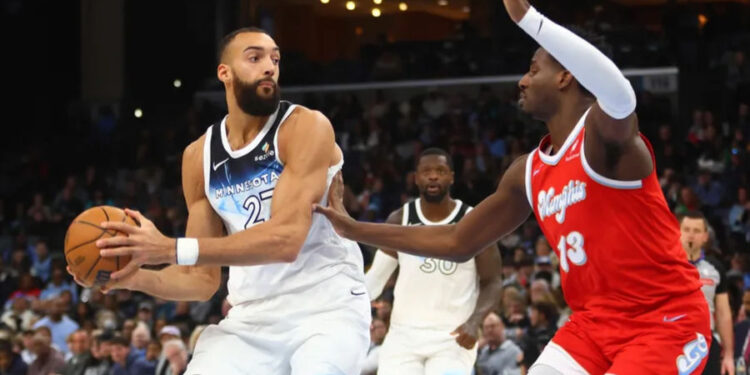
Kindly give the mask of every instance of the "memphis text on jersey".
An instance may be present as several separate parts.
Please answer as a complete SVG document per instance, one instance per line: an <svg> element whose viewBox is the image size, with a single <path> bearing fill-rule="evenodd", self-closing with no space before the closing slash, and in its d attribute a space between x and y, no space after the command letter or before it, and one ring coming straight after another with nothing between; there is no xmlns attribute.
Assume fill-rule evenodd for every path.
<svg viewBox="0 0 750 375"><path fill-rule="evenodd" d="M215 189L215 194L217 199L227 196L242 193L261 186L262 185L272 183L279 179L279 175L274 171L270 171L263 174L252 179L248 179L242 183L234 184Z"/></svg>
<svg viewBox="0 0 750 375"><path fill-rule="evenodd" d="M556 221L560 224L564 223L567 208L586 199L586 183L578 180L570 180L563 188L561 193L555 195L555 188L551 187L545 191L540 191L538 195L538 205L537 210L542 221L549 216L555 215Z"/></svg>

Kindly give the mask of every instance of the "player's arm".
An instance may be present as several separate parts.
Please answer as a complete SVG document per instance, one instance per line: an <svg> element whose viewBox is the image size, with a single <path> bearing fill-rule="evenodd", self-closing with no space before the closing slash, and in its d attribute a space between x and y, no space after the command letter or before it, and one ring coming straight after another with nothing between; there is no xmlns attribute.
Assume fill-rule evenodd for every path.
<svg viewBox="0 0 750 375"><path fill-rule="evenodd" d="M457 343L465 348L469 349L473 348L477 340L479 331L485 318L492 310L498 306L502 294L502 282L501 271L502 265L499 248L494 244L487 248L475 258L475 263L479 278L479 293L475 308L472 314L466 322L453 332L458 335L456 338Z"/></svg>
<svg viewBox="0 0 750 375"><path fill-rule="evenodd" d="M114 222L103 223L104 227L128 233L128 237L114 237L97 241L103 256L132 255L131 262L123 269L110 276L115 279L125 278L143 264L222 265L254 265L290 262L295 260L308 234L312 217L311 205L315 202L319 202L325 193L327 170L332 161L332 154L336 149L333 128L328 120L318 112L301 109L290 115L282 132L287 135L280 139L285 156L285 165L273 194L270 220L225 237L183 238L181 243L160 233L152 224L136 227ZM150 224L148 220L137 215L136 219ZM338 150L336 157L342 157Z"/></svg>
<svg viewBox="0 0 750 375"><path fill-rule="evenodd" d="M106 289L127 289L139 291L164 299L171 300L183 301L209 300L220 286L221 276L220 266L183 266L173 265L161 270L155 270L139 269L130 276L108 285ZM203 166L203 142L204 136L186 148L183 154L182 171L182 185L188 211L186 234L191 237L213 237L223 235L224 231L222 222L212 209L204 193ZM142 226L154 226L151 222L136 212L128 211L138 219Z"/></svg>
<svg viewBox="0 0 750 375"><path fill-rule="evenodd" d="M502 178L496 191L471 211L458 224L435 226L407 226L358 222L354 220L346 213L341 197L343 188L340 176L338 176L329 196L329 208L316 205L315 210L327 216L339 234L350 239L382 248L397 249L401 252L462 262L469 260L503 236L513 231L527 219L531 211L525 191L525 167L527 154L513 162Z"/></svg>
<svg viewBox="0 0 750 375"><path fill-rule="evenodd" d="M372 263L365 276L365 284L371 301L377 299L381 294L390 277L398 266L398 256L397 252L391 249L383 248L377 250ZM389 224L401 224L401 220L403 215L403 207L391 213L386 221Z"/></svg>
<svg viewBox="0 0 750 375"><path fill-rule="evenodd" d="M555 23L530 6L528 0L504 0L505 7L514 22L533 38L552 56L584 87L598 99L592 106L586 121L587 136L585 145L587 161L595 171L608 177L628 180L646 177L653 167L651 157L645 144L638 135L638 121L635 113L636 103L636 95L630 83L613 61L592 45L569 30ZM629 165L617 168L618 157L628 157Z"/></svg>

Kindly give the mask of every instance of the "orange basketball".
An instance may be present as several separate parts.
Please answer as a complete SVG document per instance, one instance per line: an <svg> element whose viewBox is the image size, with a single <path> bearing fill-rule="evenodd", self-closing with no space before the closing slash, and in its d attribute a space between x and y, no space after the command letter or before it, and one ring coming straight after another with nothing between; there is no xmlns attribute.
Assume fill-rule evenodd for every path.
<svg viewBox="0 0 750 375"><path fill-rule="evenodd" d="M104 221L115 221L126 222L132 225L137 225L133 219L125 214L124 210L109 206L97 206L86 210L73 220L66 233L64 244L65 257L68 265L77 278L89 287L102 285L109 281L110 274L124 267L130 260L130 256L122 256L106 258L100 256L100 250L96 245L96 240L117 236L125 236L126 234L113 230L106 230L99 225Z"/></svg>

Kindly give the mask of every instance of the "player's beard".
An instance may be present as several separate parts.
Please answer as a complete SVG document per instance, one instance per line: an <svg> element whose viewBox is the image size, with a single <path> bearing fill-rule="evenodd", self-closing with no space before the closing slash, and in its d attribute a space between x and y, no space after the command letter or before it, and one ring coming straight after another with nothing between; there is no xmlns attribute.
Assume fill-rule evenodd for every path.
<svg viewBox="0 0 750 375"><path fill-rule="evenodd" d="M423 188L424 189L420 188L420 194L424 200L430 203L437 203L441 202L448 193L448 188L441 186L436 193L428 193L427 187Z"/></svg>
<svg viewBox="0 0 750 375"><path fill-rule="evenodd" d="M268 116L274 113L278 106L280 99L280 88L271 78L258 80L251 84L236 78L233 87L238 106L246 113L253 116ZM258 95L258 90L260 83L265 81L274 82L273 94L269 97L262 97Z"/></svg>

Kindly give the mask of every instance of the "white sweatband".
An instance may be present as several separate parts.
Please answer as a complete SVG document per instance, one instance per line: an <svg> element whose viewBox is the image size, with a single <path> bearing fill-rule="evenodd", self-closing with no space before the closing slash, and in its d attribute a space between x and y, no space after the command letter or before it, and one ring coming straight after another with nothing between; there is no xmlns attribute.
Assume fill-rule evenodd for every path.
<svg viewBox="0 0 750 375"><path fill-rule="evenodd" d="M518 25L575 77L578 82L596 97L601 109L611 117L617 119L624 119L635 111L636 99L635 93L629 81L609 58L595 47L569 30L553 22L537 11L534 7L530 7Z"/></svg>
<svg viewBox="0 0 750 375"><path fill-rule="evenodd" d="M379 297L392 273L394 272L398 265L398 260L380 250L377 250L371 266L365 276L365 286L372 301Z"/></svg>
<svg viewBox="0 0 750 375"><path fill-rule="evenodd" d="M199 254L199 248L198 239L194 238L178 238L176 242L176 256L178 265L195 265L197 262Z"/></svg>

